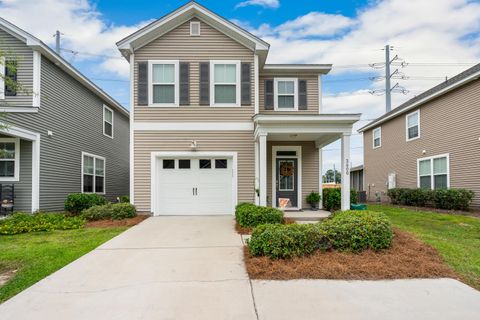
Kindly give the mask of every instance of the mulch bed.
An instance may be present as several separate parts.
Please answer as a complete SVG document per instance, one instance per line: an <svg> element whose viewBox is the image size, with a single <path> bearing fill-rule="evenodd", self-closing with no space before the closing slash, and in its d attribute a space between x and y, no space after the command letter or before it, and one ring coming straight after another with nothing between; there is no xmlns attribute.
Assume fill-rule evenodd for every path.
<svg viewBox="0 0 480 320"><path fill-rule="evenodd" d="M245 246L244 255L247 271L251 279L287 280L292 279L333 279L356 280L402 279L411 278L440 278L445 277L459 279L459 277L451 268L447 266L434 248L423 243L407 232L396 229L394 231L395 236L392 248L378 252L368 250L358 254L337 252L338 251L317 252L309 256L282 260L272 260L267 257L253 257Z"/></svg>
<svg viewBox="0 0 480 320"><path fill-rule="evenodd" d="M135 225L141 222L149 217L150 216L144 215L136 215L138 216L132 218L120 220L106 220L90 221L86 223L85 227L88 228L93 228L124 227L130 227Z"/></svg>
<svg viewBox="0 0 480 320"><path fill-rule="evenodd" d="M245 227L241 227L236 221L235 225L235 229L238 234L243 235L248 235L252 233L253 229L254 228ZM284 224L292 224L296 222L292 219L290 218L284 218Z"/></svg>

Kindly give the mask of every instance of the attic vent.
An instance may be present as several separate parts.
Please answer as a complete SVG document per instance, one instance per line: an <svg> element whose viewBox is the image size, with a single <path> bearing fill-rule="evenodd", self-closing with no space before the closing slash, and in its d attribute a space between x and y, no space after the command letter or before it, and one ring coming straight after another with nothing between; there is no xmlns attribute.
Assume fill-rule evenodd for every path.
<svg viewBox="0 0 480 320"><path fill-rule="evenodd" d="M190 23L190 35L193 36L200 36L200 22L198 21L193 21L191 22Z"/></svg>

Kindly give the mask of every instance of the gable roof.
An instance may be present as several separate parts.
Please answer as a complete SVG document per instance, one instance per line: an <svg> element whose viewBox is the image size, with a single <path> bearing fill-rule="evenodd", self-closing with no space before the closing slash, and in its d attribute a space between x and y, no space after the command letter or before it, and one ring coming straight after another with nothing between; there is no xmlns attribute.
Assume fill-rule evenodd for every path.
<svg viewBox="0 0 480 320"><path fill-rule="evenodd" d="M258 53L263 64L266 59L270 45L268 43L235 24L223 18L194 1L191 1L181 7L142 28L123 39L117 42L117 47L125 58L129 61L130 54L137 49L186 22L192 18L196 17L215 28L221 32L250 49Z"/></svg>
<svg viewBox="0 0 480 320"><path fill-rule="evenodd" d="M38 51L66 73L79 82L109 105L129 117L129 111L126 109L118 102L85 76L48 46L40 40L29 33L6 20L0 17L0 28L23 42L34 50Z"/></svg>
<svg viewBox="0 0 480 320"><path fill-rule="evenodd" d="M363 132L381 124L406 112L433 99L443 95L463 85L480 78L480 63L449 79L430 89L407 101L396 108L386 113L358 130L358 132Z"/></svg>

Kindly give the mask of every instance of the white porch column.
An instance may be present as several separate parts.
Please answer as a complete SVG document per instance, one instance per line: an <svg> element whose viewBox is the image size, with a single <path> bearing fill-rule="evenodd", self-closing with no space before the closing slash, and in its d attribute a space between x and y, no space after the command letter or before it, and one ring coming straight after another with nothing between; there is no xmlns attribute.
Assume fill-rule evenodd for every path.
<svg viewBox="0 0 480 320"><path fill-rule="evenodd" d="M32 212L38 211L40 208L39 204L40 204L40 165L40 134L38 134L37 139L32 141L32 209L31 207Z"/></svg>
<svg viewBox="0 0 480 320"><path fill-rule="evenodd" d="M318 148L319 158L319 163L318 167L319 173L318 171L319 179L319 193L321 197L320 198L319 205L319 209L323 209L323 179L322 175L323 169L323 157L322 148Z"/></svg>
<svg viewBox="0 0 480 320"><path fill-rule="evenodd" d="M259 205L259 197L256 190L260 188L259 183L259 144L258 140L255 140L254 145L254 151L255 171L255 204L258 205Z"/></svg>
<svg viewBox="0 0 480 320"><path fill-rule="evenodd" d="M267 133L260 133L258 138L259 148L259 186L260 192L259 203L262 207L267 205Z"/></svg>
<svg viewBox="0 0 480 320"><path fill-rule="evenodd" d="M350 170L349 166L350 158L350 133L346 134L343 134L341 140L341 166L342 164L341 171L341 211L350 210Z"/></svg>

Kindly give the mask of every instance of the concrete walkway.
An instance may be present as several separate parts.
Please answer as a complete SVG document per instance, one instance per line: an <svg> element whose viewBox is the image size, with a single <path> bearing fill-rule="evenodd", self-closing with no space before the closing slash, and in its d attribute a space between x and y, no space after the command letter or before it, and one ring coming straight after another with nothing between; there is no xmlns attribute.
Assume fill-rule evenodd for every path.
<svg viewBox="0 0 480 320"><path fill-rule="evenodd" d="M148 219L17 295L0 306L0 319L70 319L244 319L249 320L262 319L419 319L477 319L480 312L480 293L457 281L449 279L426 280L370 281L339 281L317 280L281 281L249 281L242 260L242 238L233 231L233 220L231 216L219 217L161 217Z"/></svg>

